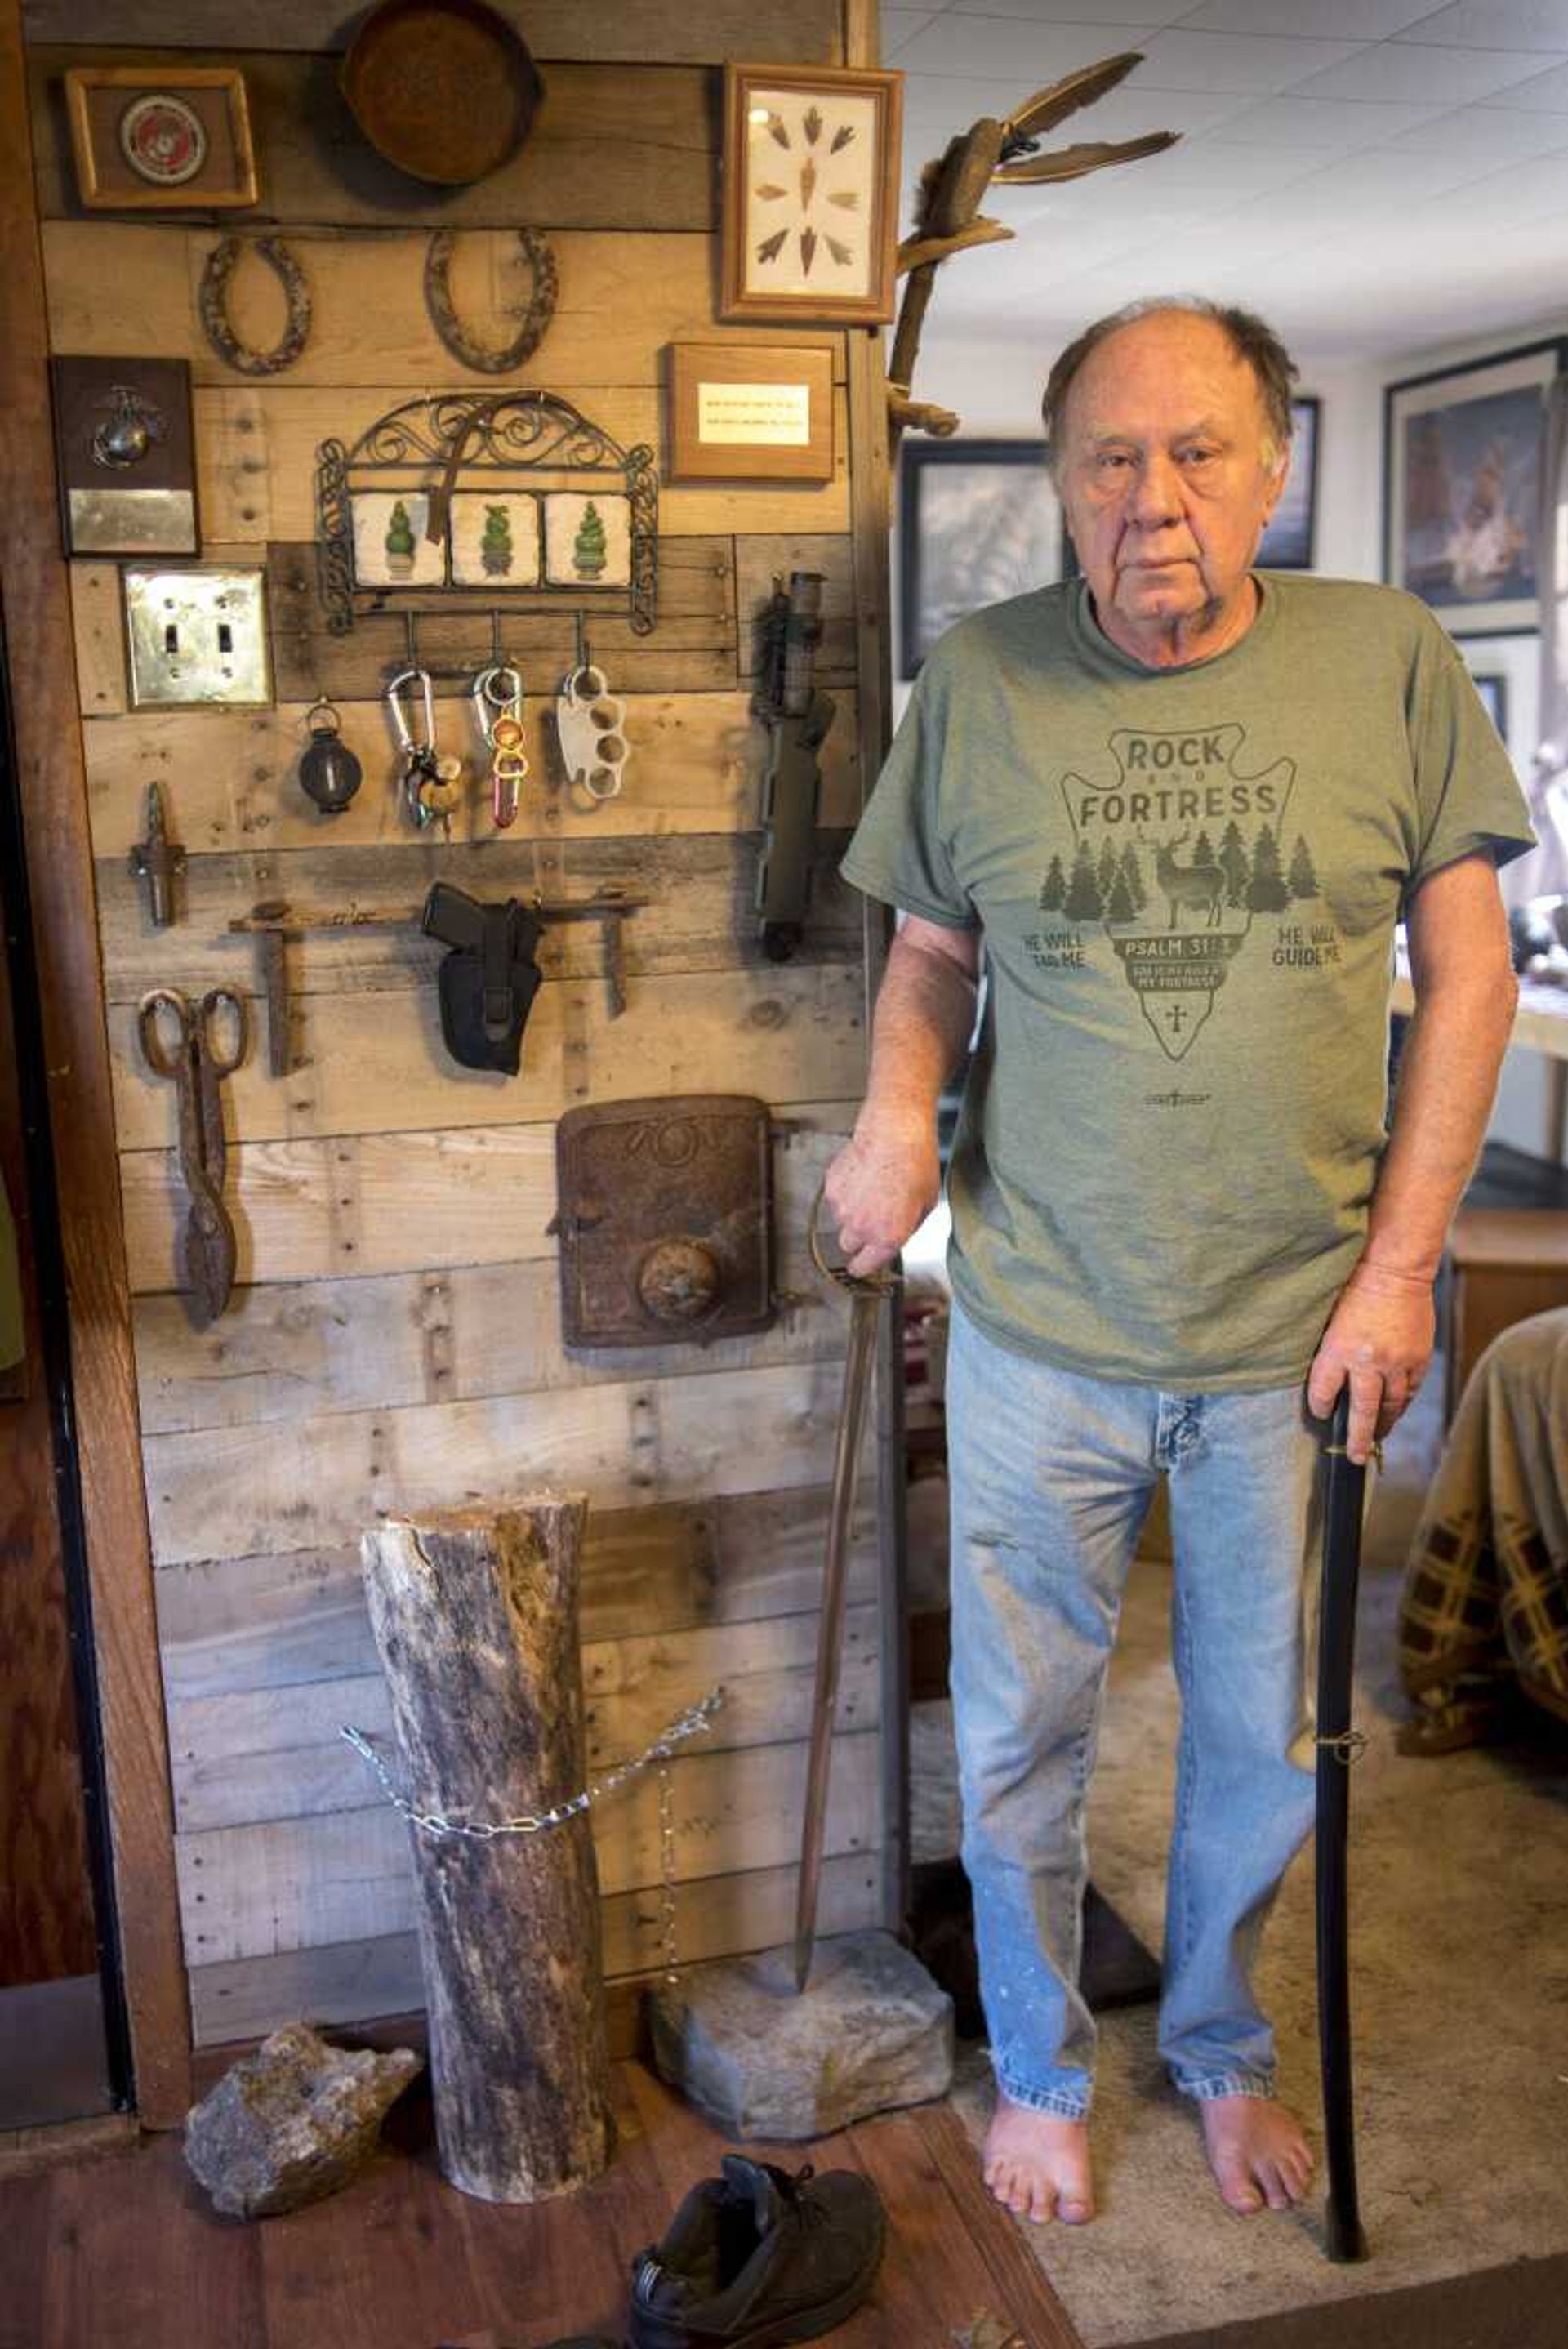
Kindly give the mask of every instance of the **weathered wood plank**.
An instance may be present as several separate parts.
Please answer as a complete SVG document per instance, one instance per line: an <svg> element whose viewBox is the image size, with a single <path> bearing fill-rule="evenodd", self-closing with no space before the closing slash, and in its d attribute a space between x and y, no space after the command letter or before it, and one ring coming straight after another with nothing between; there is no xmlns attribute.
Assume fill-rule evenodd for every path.
<svg viewBox="0 0 1568 2349"><path fill-rule="evenodd" d="M324 816L297 787L297 761L309 742L305 703L284 701L273 709L142 712L125 721L85 727L94 849L98 859L122 859L145 830L147 786L158 781L164 790L172 831L192 856L298 849L336 856L374 844L415 846L396 791L395 747L386 704L377 698L339 702L345 743L362 760L366 781L350 807L335 817ZM547 783L555 674L542 665L523 713L531 769L521 820L552 838L570 841L748 831L759 823L766 735L749 714L748 695L735 689L732 647L720 656L729 669L726 691L624 694L629 756L623 792L593 808ZM829 829L847 826L858 817L861 792L855 696L840 690L838 715L822 750L820 823ZM455 846L498 847L484 799L476 792L454 822ZM470 746L467 711L442 707L439 729ZM77 603L99 629L98 592L84 589ZM110 575L104 619L119 628L119 596ZM101 637L121 663L120 636L104 625ZM111 565L75 565L74 572L111 573ZM103 667L94 691L113 689ZM606 662L613 691L622 690L614 666ZM282 893L267 883L257 897Z"/></svg>
<svg viewBox="0 0 1568 2349"><path fill-rule="evenodd" d="M265 1821L374 1807L384 1799L376 1780L340 1733L347 1722L381 1744L393 1733L391 1704L384 1674L378 1670L368 1675L172 1702L168 1717L177 1828L188 1834ZM802 1740L810 1729L819 1618L795 1614L763 1622L684 1631L677 1642L662 1634L585 1645L582 1653L590 1769L596 1774L639 1753L714 1686L722 1684L727 1697L703 1740L702 1752L714 1754ZM862 1605L847 1610L836 1723L841 1733L876 1726L878 1694L875 1607Z"/></svg>
<svg viewBox="0 0 1568 2349"><path fill-rule="evenodd" d="M217 1829L179 1837L176 1846L186 1951L191 1967L408 1930L414 1922L410 1829L388 1802L376 1808ZM794 1857L805 1785L807 1746L803 1744L716 1754L683 1750L671 1764L676 1876L676 1884L784 1865ZM662 1869L656 1783L646 1774L630 1782L593 1816L601 1889L611 1896L658 1884ZM835 1739L825 1846L827 1853L865 1852L877 1836L877 1736L867 1731Z"/></svg>
<svg viewBox="0 0 1568 2349"><path fill-rule="evenodd" d="M128 700L124 622L118 566L111 563L77 561L67 564L79 708L86 716L103 716L125 710Z"/></svg>
<svg viewBox="0 0 1568 2349"><path fill-rule="evenodd" d="M409 1932L195 1967L190 1978L195 2044L205 2048L260 2037L304 2013L324 2027L418 2012L426 1999L417 1938ZM771 1947L787 1940L792 1930L797 1869L788 1865L689 1882L677 1892L676 1920L677 1951L682 1964ZM662 1904L655 1890L640 1890L601 1900L603 1961L607 1981L646 1973L664 1963ZM844 1932L879 1923L877 1866L852 1852L825 1860L820 1883L818 1924L824 1933Z"/></svg>
<svg viewBox="0 0 1568 2349"><path fill-rule="evenodd" d="M472 1265L501 1266L555 1256L546 1227L556 1208L553 1128L542 1124L231 1145L226 1198L237 1229L239 1285L404 1272L429 1274ZM174 1276L174 1233L183 1212L176 1162L171 1152L129 1152L121 1159L121 1195L132 1288L141 1294L169 1290ZM779 1125L781 1155L776 1161L786 1200L796 1196L788 1155L798 1148L810 1166L853 1123L855 1103L794 1105ZM235 1328L226 1315L211 1335L219 1346ZM798 1233L802 1218L791 1205L788 1228ZM788 1274L789 1286L817 1286Z"/></svg>
<svg viewBox="0 0 1568 2349"><path fill-rule="evenodd" d="M818 683L832 687L839 707L823 751L824 761L832 755L833 739L848 717L835 680L854 676L856 624L851 538L813 531L791 533L738 535L734 543L738 674L749 684L757 667L761 636L757 624L779 579L787 584L791 570L811 571L822 574L821 615L824 631L813 670ZM861 810L857 802L849 820L857 821Z"/></svg>
<svg viewBox="0 0 1568 2349"><path fill-rule="evenodd" d="M595 1509L753 1489L760 1462L778 1489L823 1483L830 1472L841 1399L841 1368L831 1361L380 1411L333 1413L296 1421L147 1437L143 1446L155 1557L160 1563L346 1542L384 1516L504 1496L508 1490L562 1480L586 1491Z"/></svg>
<svg viewBox="0 0 1568 2349"><path fill-rule="evenodd" d="M665 347L672 340L695 339L830 349L838 380L845 378L844 334L822 327L717 326L713 324L712 241L707 234L567 232L551 236L561 287L556 312L534 356L505 378L505 388L663 386ZM43 233L53 345L71 353L186 358L197 385L238 388L243 381L207 341L197 304L202 270L222 231L96 217L46 222ZM429 229L359 231L291 233L288 241L312 286L311 337L286 376L289 386L405 383L413 390L438 384L480 389L500 386L457 363L434 330L423 291ZM459 236L451 258L451 286L459 315L479 340L507 340L530 292L528 265L511 228ZM227 285L228 313L238 337L257 348L273 347L284 324L281 289L265 265L242 261Z"/></svg>
<svg viewBox="0 0 1568 2349"><path fill-rule="evenodd" d="M296 387L290 378L241 388L198 387L192 397L199 505L205 534L232 542L306 541L315 535L316 460L321 444L335 436L349 446L382 415L416 395L452 389L455 370L449 367L434 378L407 378L375 386ZM835 389L835 473L821 484L756 481L712 485L660 484L659 538L731 533L844 533L849 525L847 409L841 389ZM664 398L655 387L571 385L552 373L550 386L627 449L642 442L658 447Z"/></svg>
<svg viewBox="0 0 1568 2349"><path fill-rule="evenodd" d="M830 1495L824 1487L772 1494L738 1494L688 1505L660 1505L590 1513L584 1553L583 1630L589 1641L680 1633L707 1625L742 1624L808 1611L820 1602ZM157 1576L164 1685L173 1702L364 1674L376 1668L356 1544L170 1566ZM866 1600L874 1588L874 1512L862 1506L853 1522L849 1589L852 1604Z"/></svg>
<svg viewBox="0 0 1568 2349"><path fill-rule="evenodd" d="M816 1183L844 1136L818 1130L779 1157L778 1284L785 1303L774 1328L757 1335L659 1347L596 1349L567 1354L562 1344L558 1266L553 1259L238 1289L219 1323L196 1330L179 1294L142 1296L135 1309L139 1409L145 1433L164 1433L375 1407L455 1401L841 1357L846 1344L842 1292L816 1278L806 1246L805 1225Z"/></svg>
<svg viewBox="0 0 1568 2349"><path fill-rule="evenodd" d="M529 0L525 10L500 0L501 14L514 20L539 61L581 60L589 63L701 63L753 57L758 41L755 0L706 0L698 12L669 0L600 0L586 18L578 0ZM26 0L22 18L28 43L108 45L134 40L170 48L242 46L258 31L257 12L243 0ZM768 56L776 61L834 63L843 60L841 0L799 0L786 19L768 28ZM317 51L328 36L335 47L346 47L366 9L324 15L317 0L269 0L263 22L269 48L275 51Z"/></svg>
<svg viewBox="0 0 1568 2349"><path fill-rule="evenodd" d="M99 859L96 874L106 992L110 999L134 1003L156 984L201 989L218 981L265 1001L263 938L228 928L263 902L313 911L407 917L304 930L284 944L291 995L406 992L434 987L446 948L422 933L418 916L432 882L442 879L485 900L533 899L542 871L550 872L550 896L577 899L605 894L648 899L624 922L621 947L627 978L767 965L755 904L761 836L681 835L643 840L586 837L564 851L554 843L495 833L477 844L426 845L407 839L386 846L200 856L187 864L181 920L161 929L151 922L145 886L121 857ZM810 920L796 959L799 964L860 959L861 898L836 872L847 835L820 834L813 857ZM536 957L546 979L593 982L603 975L605 945L599 924L562 921L546 926Z"/></svg>
<svg viewBox="0 0 1568 2349"><path fill-rule="evenodd" d="M394 1119L399 1130L538 1123L579 1102L696 1091L748 1091L776 1103L858 1094L863 1075L863 1006L859 974L844 965L736 971L721 988L707 975L656 977L633 981L624 1016L610 1018L602 983L546 982L530 1016L520 1077L462 1068L445 1052L434 988L387 1006L372 996L321 996L309 1001L301 1064L286 1080L269 1076L265 1050L254 1044L244 1064L224 1085L231 1134L252 1141L384 1132ZM176 1142L175 1088L152 1075L140 1054L132 1007L110 1009L109 1031L119 1143L123 1150L171 1149Z"/></svg>
<svg viewBox="0 0 1568 2349"><path fill-rule="evenodd" d="M480 225L708 232L717 219L717 76L704 66L647 64L633 74L583 61L555 63L548 75L548 99L521 152L482 180L463 189L424 187L379 157L359 133L338 90L336 56L289 55L247 47L219 52L201 45L183 61L236 66L245 76L263 207L268 223ZM64 68L82 61L78 51L39 46L30 55L28 78L40 216L82 217L60 82ZM95 51L94 64L160 64L159 50L119 46ZM139 22L132 37L147 40Z"/></svg>

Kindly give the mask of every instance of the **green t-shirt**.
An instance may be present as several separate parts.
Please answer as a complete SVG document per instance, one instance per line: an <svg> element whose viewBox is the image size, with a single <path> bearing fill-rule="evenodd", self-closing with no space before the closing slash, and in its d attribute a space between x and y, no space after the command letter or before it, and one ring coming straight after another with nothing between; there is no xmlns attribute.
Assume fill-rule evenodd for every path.
<svg viewBox="0 0 1568 2349"><path fill-rule="evenodd" d="M1395 926L1410 890L1438 869L1482 848L1502 864L1534 843L1522 792L1455 647L1423 605L1387 587L1262 573L1260 610L1247 634L1222 654L1176 669L1145 668L1102 636L1082 582L1040 590L980 611L945 634L932 653L841 869L857 887L938 924L983 931L988 978L985 1011L950 1170L953 1288L966 1309L1003 1342L1086 1374L1190 1391L1281 1386L1305 1373L1333 1305L1359 1253L1386 1129L1388 1009Z"/></svg>

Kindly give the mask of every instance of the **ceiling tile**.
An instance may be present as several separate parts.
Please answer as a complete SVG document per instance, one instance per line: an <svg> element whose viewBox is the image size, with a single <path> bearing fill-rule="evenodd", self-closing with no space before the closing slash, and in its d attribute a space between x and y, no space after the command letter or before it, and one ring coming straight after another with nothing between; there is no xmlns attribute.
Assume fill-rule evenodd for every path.
<svg viewBox="0 0 1568 2349"><path fill-rule="evenodd" d="M900 48L941 12L938 6L922 7L882 7L880 12L880 27L882 61L887 64L898 64Z"/></svg>
<svg viewBox="0 0 1568 2349"><path fill-rule="evenodd" d="M1430 14L1430 0L1206 0L1181 19L1184 28L1260 34L1311 32L1315 36L1368 41L1385 38Z"/></svg>
<svg viewBox="0 0 1568 2349"><path fill-rule="evenodd" d="M1420 46L1408 41L1381 43L1332 67L1300 86L1300 95L1444 102L1449 106L1478 100L1529 78L1554 62L1551 57L1518 50L1488 50Z"/></svg>
<svg viewBox="0 0 1568 2349"><path fill-rule="evenodd" d="M1537 51L1568 51L1568 0L1460 0L1460 4L1440 8L1412 26L1402 37L1422 43L1494 49L1513 47ZM1315 13L1320 0L1313 0Z"/></svg>
<svg viewBox="0 0 1568 2349"><path fill-rule="evenodd" d="M1211 133L1211 143L1296 146L1327 154L1350 152L1377 145L1441 117L1447 109L1439 102L1405 102L1303 97L1293 91L1269 98L1226 118Z"/></svg>
<svg viewBox="0 0 1568 2349"><path fill-rule="evenodd" d="M1181 27L1158 33L1143 44L1147 65L1140 71L1145 87L1174 89L1254 91L1262 95L1280 91L1328 68L1349 69L1357 55L1357 45L1351 41L1201 32Z"/></svg>
<svg viewBox="0 0 1568 2349"><path fill-rule="evenodd" d="M1568 112L1568 65L1563 65L1509 87L1499 98L1499 103L1520 110Z"/></svg>
<svg viewBox="0 0 1568 2349"><path fill-rule="evenodd" d="M1130 8L1127 0L948 0L948 12L956 15L994 15L1034 22L1120 27L1130 14L1149 28L1169 24L1180 19L1192 5L1192 0L1140 0L1137 7Z"/></svg>
<svg viewBox="0 0 1568 2349"><path fill-rule="evenodd" d="M1503 167L1559 148L1568 149L1568 121L1546 112L1526 112L1501 102L1467 108L1433 117L1416 128L1400 132L1385 143L1390 154L1435 146L1463 159L1479 170Z"/></svg>
<svg viewBox="0 0 1568 2349"><path fill-rule="evenodd" d="M901 47L899 64L906 71L965 77L1000 75L1017 78L1020 98L1068 73L1122 50L1147 50L1150 28L1144 24L1121 21L1107 25L1067 25L1029 22L1009 17L944 13Z"/></svg>

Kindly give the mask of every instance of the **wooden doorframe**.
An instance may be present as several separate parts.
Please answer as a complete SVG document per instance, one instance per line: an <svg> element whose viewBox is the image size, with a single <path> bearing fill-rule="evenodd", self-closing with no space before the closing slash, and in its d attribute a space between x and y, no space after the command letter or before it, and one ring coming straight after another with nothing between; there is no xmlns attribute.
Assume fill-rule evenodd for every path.
<svg viewBox="0 0 1568 2349"><path fill-rule="evenodd" d="M191 2033L174 1865L173 1820L139 1418L67 567L61 552L49 398L47 326L19 0L0 0L0 285L5 287L5 331L0 336L0 406L12 420L0 438L0 583L6 617L15 729L70 1320L70 1352L89 1595L91 1651L106 1768L108 1841L139 2119L150 2128L179 2126L190 2103Z"/></svg>

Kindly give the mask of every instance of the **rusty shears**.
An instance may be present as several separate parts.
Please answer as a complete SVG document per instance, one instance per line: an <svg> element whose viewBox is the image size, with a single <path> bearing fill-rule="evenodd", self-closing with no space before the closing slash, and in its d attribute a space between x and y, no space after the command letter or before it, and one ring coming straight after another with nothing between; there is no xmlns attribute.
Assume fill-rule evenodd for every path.
<svg viewBox="0 0 1568 2349"><path fill-rule="evenodd" d="M232 1288L237 1253L233 1226L222 1201L227 1154L219 1081L241 1065L248 1040L247 1008L243 999L227 988L211 988L194 1003L178 989L159 987L142 998L138 1013L139 1041L150 1069L177 1086L179 1164L191 1200L182 1238L183 1281L202 1327L216 1319L227 1306ZM233 1031L232 1050L222 1050L218 1040L221 1023L227 1020Z"/></svg>

